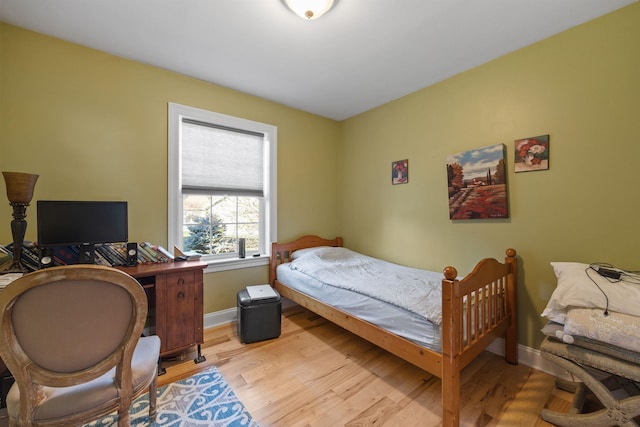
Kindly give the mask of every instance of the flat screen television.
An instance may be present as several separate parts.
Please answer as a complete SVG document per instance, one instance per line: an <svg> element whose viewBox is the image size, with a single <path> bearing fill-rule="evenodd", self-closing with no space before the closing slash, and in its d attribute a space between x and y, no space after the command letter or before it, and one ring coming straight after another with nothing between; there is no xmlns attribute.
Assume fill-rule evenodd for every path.
<svg viewBox="0 0 640 427"><path fill-rule="evenodd" d="M127 202L121 201L66 201L38 200L37 205L37 242L40 247L80 246L80 263L93 263L95 244L122 242L128 241L128 209Z"/></svg>

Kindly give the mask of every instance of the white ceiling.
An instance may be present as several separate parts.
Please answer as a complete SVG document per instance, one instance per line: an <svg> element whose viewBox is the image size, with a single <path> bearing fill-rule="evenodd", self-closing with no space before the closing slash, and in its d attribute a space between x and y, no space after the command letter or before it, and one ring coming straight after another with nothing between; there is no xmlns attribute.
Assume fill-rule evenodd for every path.
<svg viewBox="0 0 640 427"><path fill-rule="evenodd" d="M5 22L113 54L180 73L333 119L342 120L368 110L631 3L636 0L338 0L334 8L318 20L304 21L285 8L280 0L0 0L0 19Z"/></svg>

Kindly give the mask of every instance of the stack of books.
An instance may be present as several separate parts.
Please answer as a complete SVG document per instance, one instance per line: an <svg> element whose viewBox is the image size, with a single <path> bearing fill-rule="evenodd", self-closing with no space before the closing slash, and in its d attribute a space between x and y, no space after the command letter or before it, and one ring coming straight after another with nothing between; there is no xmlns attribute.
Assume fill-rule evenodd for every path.
<svg viewBox="0 0 640 427"><path fill-rule="evenodd" d="M95 256L94 263L98 265L111 266L127 266L127 250L126 243L106 243L95 246ZM154 245L148 242L143 242L138 245L138 264L161 263L165 263L174 259L174 255L159 245ZM52 265L56 266L77 264L79 261L79 255L80 251L78 246L63 246L53 248L53 261ZM22 265L30 271L34 271L41 268L40 257L40 250L37 244L28 241L24 241L23 246L22 255L21 259ZM13 243L6 245L0 245L0 271L7 269L13 260L12 252L13 250Z"/></svg>
<svg viewBox="0 0 640 427"><path fill-rule="evenodd" d="M23 275L23 273L8 273L0 275L0 290L4 289L4 288Z"/></svg>
<svg viewBox="0 0 640 427"><path fill-rule="evenodd" d="M12 254L2 245L0 245L0 271L5 270L3 269L8 268L13 259Z"/></svg>
<svg viewBox="0 0 640 427"><path fill-rule="evenodd" d="M40 267L39 248L32 242L24 240L21 257L21 263L27 270L32 271L38 270ZM0 245L0 270L4 270L10 266L5 264L13 263L13 242L4 246Z"/></svg>
<svg viewBox="0 0 640 427"><path fill-rule="evenodd" d="M99 264L115 266L122 266L127 265L127 250L126 243L109 243L96 246L96 263ZM154 245L148 242L142 242L138 244L138 264L161 263L168 262L174 258L166 249L159 245Z"/></svg>
<svg viewBox="0 0 640 427"><path fill-rule="evenodd" d="M182 260L191 261L198 260L201 258L202 254L192 251L184 251L179 248L176 246L174 246L174 259L179 260L177 259Z"/></svg>

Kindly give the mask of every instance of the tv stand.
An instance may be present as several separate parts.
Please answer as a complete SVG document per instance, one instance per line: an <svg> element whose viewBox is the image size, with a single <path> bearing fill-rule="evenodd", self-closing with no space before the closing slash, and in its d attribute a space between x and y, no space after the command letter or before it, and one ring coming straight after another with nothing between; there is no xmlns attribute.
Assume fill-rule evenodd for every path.
<svg viewBox="0 0 640 427"><path fill-rule="evenodd" d="M160 357L164 357L197 345L197 355L193 362L200 363L206 360L201 351L201 345L204 341L203 336L203 271L207 264L199 261L175 262L171 261L166 263L158 263L142 264L130 267L125 266L117 267L135 278L141 283L147 295L149 308L145 333L158 335L161 340ZM158 375L164 374L165 370L159 363Z"/></svg>

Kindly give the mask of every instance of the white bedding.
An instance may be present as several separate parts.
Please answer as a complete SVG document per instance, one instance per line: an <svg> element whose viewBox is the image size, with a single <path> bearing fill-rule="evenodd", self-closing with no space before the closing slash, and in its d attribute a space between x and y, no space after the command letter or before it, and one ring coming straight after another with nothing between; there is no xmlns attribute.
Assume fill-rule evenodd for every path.
<svg viewBox="0 0 640 427"><path fill-rule="evenodd" d="M342 247L319 247L312 250L307 249L302 253L296 254L288 267L315 278L328 285L368 296L399 307L423 317L435 324L440 325L442 321L441 294L441 286L442 274L403 266L363 255Z"/></svg>
<svg viewBox="0 0 640 427"><path fill-rule="evenodd" d="M441 328L423 317L410 312L397 306L373 299L364 295L341 288L327 285L297 270L291 269L290 262L282 264L277 267L277 276L279 281L311 297L324 302L354 316L371 323L429 349L441 352Z"/></svg>
<svg viewBox="0 0 640 427"><path fill-rule="evenodd" d="M640 317L619 313L609 311L607 316L602 309L578 308L570 308L567 313L566 322L563 329L564 335L575 336L582 336L636 352L640 352Z"/></svg>
<svg viewBox="0 0 640 427"><path fill-rule="evenodd" d="M573 336L582 336L631 350L640 352L640 285L621 281L611 281L590 269L588 264L569 262L552 262L552 266L557 279L557 286L541 315L556 323L562 325L563 329L557 336L570 344Z"/></svg>
<svg viewBox="0 0 640 427"><path fill-rule="evenodd" d="M621 281L612 282L590 269L588 264L572 262L551 262L552 267L557 278L557 286L541 316L564 325L567 312L570 307L607 309L614 312L636 316L640 316L640 285Z"/></svg>

